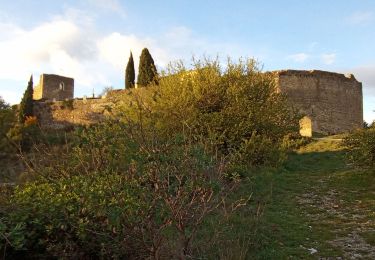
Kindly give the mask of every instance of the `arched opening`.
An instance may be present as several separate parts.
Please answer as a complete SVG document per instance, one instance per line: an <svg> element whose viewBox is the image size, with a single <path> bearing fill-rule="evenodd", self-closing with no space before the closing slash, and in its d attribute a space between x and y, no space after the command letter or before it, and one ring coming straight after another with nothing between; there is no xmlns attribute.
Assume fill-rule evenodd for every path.
<svg viewBox="0 0 375 260"><path fill-rule="evenodd" d="M300 131L299 131L301 136L310 137L312 137L312 120L308 117L306 116L299 120Z"/></svg>
<svg viewBox="0 0 375 260"><path fill-rule="evenodd" d="M65 86L64 82L60 82L59 87L60 90L63 91L65 90Z"/></svg>

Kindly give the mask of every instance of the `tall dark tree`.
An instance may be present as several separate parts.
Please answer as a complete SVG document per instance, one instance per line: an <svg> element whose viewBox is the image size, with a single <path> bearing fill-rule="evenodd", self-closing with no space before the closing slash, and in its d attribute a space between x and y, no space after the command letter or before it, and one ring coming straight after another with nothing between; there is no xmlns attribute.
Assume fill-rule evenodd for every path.
<svg viewBox="0 0 375 260"><path fill-rule="evenodd" d="M133 88L135 85L135 73L134 62L132 54L132 52L130 52L130 56L126 67L125 76L125 89Z"/></svg>
<svg viewBox="0 0 375 260"><path fill-rule="evenodd" d="M31 75L26 91L25 91L22 99L20 104L19 111L19 121L20 123L24 123L27 116L33 116L33 79L32 75Z"/></svg>
<svg viewBox="0 0 375 260"><path fill-rule="evenodd" d="M139 66L137 83L141 86L145 86L153 82L157 83L157 71L152 57L147 48L143 48L140 58Z"/></svg>

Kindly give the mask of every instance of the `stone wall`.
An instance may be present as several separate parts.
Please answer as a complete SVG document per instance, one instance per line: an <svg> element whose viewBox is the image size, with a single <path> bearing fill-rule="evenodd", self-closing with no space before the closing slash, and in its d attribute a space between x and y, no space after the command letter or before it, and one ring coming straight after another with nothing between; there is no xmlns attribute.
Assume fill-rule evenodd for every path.
<svg viewBox="0 0 375 260"><path fill-rule="evenodd" d="M34 89L33 100L57 100L73 99L74 95L74 79L72 78L51 74L41 74L39 84Z"/></svg>
<svg viewBox="0 0 375 260"><path fill-rule="evenodd" d="M51 102L52 101L34 101L34 113L38 119L38 121L44 129L61 129L77 125L86 125L102 121L109 114L110 108L113 104L110 99L76 99L72 100Z"/></svg>
<svg viewBox="0 0 375 260"><path fill-rule="evenodd" d="M292 104L308 117L312 120L312 132L326 133L329 134L346 132L363 126L362 84L356 80L352 74L348 75L315 70L309 71L283 70L285 71L274 71L279 89L283 93L285 93Z"/></svg>

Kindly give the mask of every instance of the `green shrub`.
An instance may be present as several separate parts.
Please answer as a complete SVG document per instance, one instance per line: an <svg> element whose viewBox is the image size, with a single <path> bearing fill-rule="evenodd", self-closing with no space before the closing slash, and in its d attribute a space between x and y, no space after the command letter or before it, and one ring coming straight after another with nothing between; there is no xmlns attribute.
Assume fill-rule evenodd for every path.
<svg viewBox="0 0 375 260"><path fill-rule="evenodd" d="M346 153L348 161L359 167L374 170L375 168L375 128L371 126L371 128L359 130L347 136L344 140L343 144L347 149L347 153Z"/></svg>
<svg viewBox="0 0 375 260"><path fill-rule="evenodd" d="M10 231L18 226L23 227L22 249L30 256L59 257L80 258L85 257L120 258L176 258L190 255L193 251L194 236L207 215L212 214L220 207L225 206L231 207L232 203L223 204L232 184L228 183L223 179L225 166L198 144L187 144L184 135L168 141L143 141L144 136L132 132L129 126L118 122L108 122L96 126L79 129L76 142L67 147L65 152L44 146L37 149L42 154L36 155L32 158L33 171L37 172L36 179L18 187L10 198L6 217ZM9 256L23 251L13 247L7 251Z"/></svg>
<svg viewBox="0 0 375 260"><path fill-rule="evenodd" d="M138 212L141 206L136 199L141 187L128 182L121 175L109 174L95 174L88 176L76 176L60 179L58 181L45 183L43 182L29 183L17 189L9 202L16 206L10 216L13 223L17 226L21 223L25 225L25 240L24 249L35 252L46 251L52 256L67 257L76 257L80 255L91 256L99 255L106 256L119 256L126 257L128 253L132 252L132 229L126 226L136 226L137 218L141 216Z"/></svg>
<svg viewBox="0 0 375 260"><path fill-rule="evenodd" d="M308 144L312 141L312 138L308 137L304 137L302 136L298 133L294 133L284 136L282 144L282 147L287 150L292 150L297 149Z"/></svg>
<svg viewBox="0 0 375 260"><path fill-rule="evenodd" d="M217 61L209 61L202 62L196 61L192 70L188 71L183 64L171 65L161 78L158 86L154 86L146 90L138 89L129 92L119 103L118 107L121 120L138 125L141 120L146 125L156 128L167 139L177 133L185 133L192 140L202 142L214 152L219 152L226 155L236 152L256 133L259 139L266 139L274 144L268 149L275 149L275 154L283 155L279 151L285 135L297 132L299 116L289 105L285 97L276 91L275 80L271 74L263 73L257 68L257 64L253 60L241 61L237 64L229 62L223 70ZM263 160L253 160L254 164L269 163ZM265 158L275 158L265 156Z"/></svg>
<svg viewBox="0 0 375 260"><path fill-rule="evenodd" d="M74 100L72 99L68 99L70 100L63 100L62 103L62 107L60 108L64 109L73 110L74 108Z"/></svg>
<svg viewBox="0 0 375 260"><path fill-rule="evenodd" d="M37 121L36 117L27 117L24 122L25 123L18 123L14 124L12 128L10 128L7 134L7 138L18 151L21 152L29 151L33 145L39 142L40 138L40 134L41 134L39 126L37 125Z"/></svg>
<svg viewBox="0 0 375 260"><path fill-rule="evenodd" d="M12 109L9 104L7 104L0 96L0 151L1 157L2 155L3 157L2 152L8 152L11 148L9 141L6 136L7 133L14 124L16 120L15 121L16 117L15 109Z"/></svg>

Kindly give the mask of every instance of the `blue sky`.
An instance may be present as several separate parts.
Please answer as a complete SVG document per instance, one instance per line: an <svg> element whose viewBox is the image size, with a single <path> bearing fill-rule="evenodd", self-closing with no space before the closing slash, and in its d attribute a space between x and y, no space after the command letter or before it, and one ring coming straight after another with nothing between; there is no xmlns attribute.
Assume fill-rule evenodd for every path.
<svg viewBox="0 0 375 260"><path fill-rule="evenodd" d="M375 18L375 0L321 0L309 1L305 0L263 1L258 0L206 1L177 1L166 0L160 1L80 0L62 1L40 0L0 0L0 95L9 103L18 103L26 87L28 78L33 73L35 85L41 73L55 73L75 78L75 96L91 95L93 90L98 95L105 86L123 88L124 69L131 49L137 65L142 48L148 47L159 69L163 68L170 62L181 58L189 64L192 56L199 57L206 56L226 58L253 57L259 60L263 65L265 70L290 69L316 69L347 73L353 73L363 84L365 121L372 122L375 118Z"/></svg>

